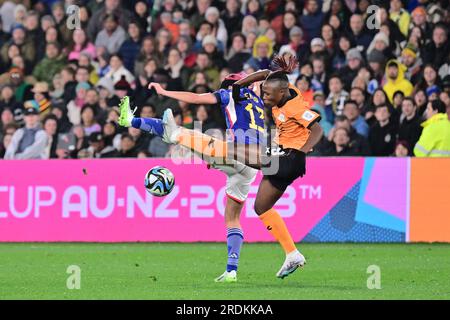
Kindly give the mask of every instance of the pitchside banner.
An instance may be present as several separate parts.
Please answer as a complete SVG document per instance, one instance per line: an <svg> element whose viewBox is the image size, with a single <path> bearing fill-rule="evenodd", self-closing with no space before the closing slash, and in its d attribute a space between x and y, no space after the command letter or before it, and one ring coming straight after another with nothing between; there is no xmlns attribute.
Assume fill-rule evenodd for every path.
<svg viewBox="0 0 450 320"><path fill-rule="evenodd" d="M190 164L176 165L169 159L103 160L0 161L0 242L71 242L75 241L100 242L172 241L176 242L225 241L224 215L225 199L225 175L214 169L208 170L204 164ZM319 242L343 242L347 241L370 242L403 242L409 240L410 174L410 159L380 158L309 158L307 166L307 175L290 186L275 208L284 218L296 241ZM241 219L247 242L274 241L253 211L253 205L261 176L257 177L246 202ZM147 193L144 187L144 176L149 169L158 165L166 166L175 174L176 185L171 194L162 198L153 197Z"/></svg>

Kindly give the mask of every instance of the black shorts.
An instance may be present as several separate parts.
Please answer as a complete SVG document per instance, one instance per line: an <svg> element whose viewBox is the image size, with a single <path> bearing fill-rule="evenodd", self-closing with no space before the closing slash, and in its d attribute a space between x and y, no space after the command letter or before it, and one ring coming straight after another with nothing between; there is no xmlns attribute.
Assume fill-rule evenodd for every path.
<svg viewBox="0 0 450 320"><path fill-rule="evenodd" d="M279 161L279 167L276 173L264 174L264 168L262 168L264 179L268 179L273 186L281 191L285 191L289 185L291 185L298 177L303 177L306 172L306 155L304 152L294 149L283 149L284 154L277 156L271 156L271 158L277 157Z"/></svg>

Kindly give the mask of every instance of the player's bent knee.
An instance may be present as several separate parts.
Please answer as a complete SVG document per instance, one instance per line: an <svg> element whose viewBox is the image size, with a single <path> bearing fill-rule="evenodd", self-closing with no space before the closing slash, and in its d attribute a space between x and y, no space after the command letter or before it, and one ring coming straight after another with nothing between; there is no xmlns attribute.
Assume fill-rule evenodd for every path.
<svg viewBox="0 0 450 320"><path fill-rule="evenodd" d="M258 216L262 215L264 213L270 209L271 208L267 209L266 210L265 206L260 205L256 203L254 205L254 210Z"/></svg>

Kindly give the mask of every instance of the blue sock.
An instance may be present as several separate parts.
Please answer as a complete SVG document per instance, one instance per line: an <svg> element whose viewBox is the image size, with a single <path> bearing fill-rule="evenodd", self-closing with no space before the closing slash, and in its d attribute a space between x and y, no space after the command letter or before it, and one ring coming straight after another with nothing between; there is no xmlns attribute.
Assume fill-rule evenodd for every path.
<svg viewBox="0 0 450 320"><path fill-rule="evenodd" d="M227 273L233 270L237 271L240 254L241 247L244 239L242 230L238 228L227 228L227 242L228 252L227 269Z"/></svg>
<svg viewBox="0 0 450 320"><path fill-rule="evenodd" d="M131 121L132 127L146 131L159 136L162 136L164 131L163 125L161 119L149 118L133 118L132 123Z"/></svg>

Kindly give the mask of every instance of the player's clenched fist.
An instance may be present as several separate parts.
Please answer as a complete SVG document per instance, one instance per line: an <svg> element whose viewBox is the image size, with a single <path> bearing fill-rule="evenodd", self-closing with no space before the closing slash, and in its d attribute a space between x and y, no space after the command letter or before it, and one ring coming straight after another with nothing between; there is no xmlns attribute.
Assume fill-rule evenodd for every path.
<svg viewBox="0 0 450 320"><path fill-rule="evenodd" d="M148 85L148 89L154 89L157 93L158 94L163 94L165 91L159 83L152 82Z"/></svg>

